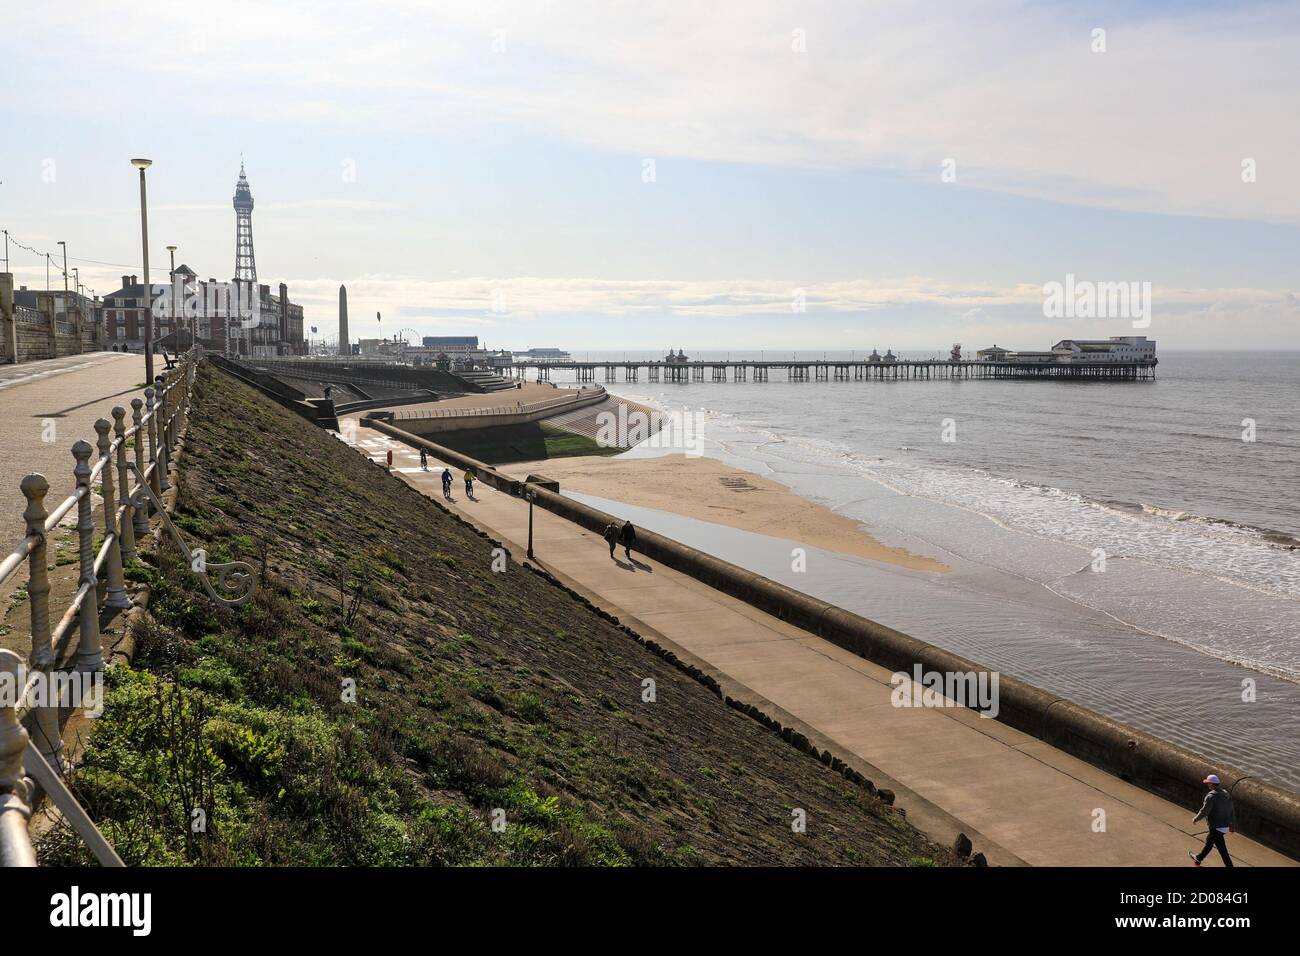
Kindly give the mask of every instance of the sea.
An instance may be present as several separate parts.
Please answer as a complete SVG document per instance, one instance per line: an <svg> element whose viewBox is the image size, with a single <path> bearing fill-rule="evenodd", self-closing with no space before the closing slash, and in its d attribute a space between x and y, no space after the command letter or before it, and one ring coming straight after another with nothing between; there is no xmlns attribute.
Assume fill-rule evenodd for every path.
<svg viewBox="0 0 1300 956"><path fill-rule="evenodd" d="M758 572L1014 676L1274 783L1300 790L1300 352L1162 352L1154 380L1131 382L956 380L790 382L776 369L768 382L647 383L603 383L610 391L669 412L689 414L703 436L702 453L787 485L796 493L855 519L880 542L936 558L951 567L948 573L923 572L811 549L803 571L790 560L792 542L624 506L626 515ZM862 352L693 352L697 359L861 359ZM584 361L660 358L653 353L575 352ZM900 358L937 358L933 353L903 353Z"/></svg>

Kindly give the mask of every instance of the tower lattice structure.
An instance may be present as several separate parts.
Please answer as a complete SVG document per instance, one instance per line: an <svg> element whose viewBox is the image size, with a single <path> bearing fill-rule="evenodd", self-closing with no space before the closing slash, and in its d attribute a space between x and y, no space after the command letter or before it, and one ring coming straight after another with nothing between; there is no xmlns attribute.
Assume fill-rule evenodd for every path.
<svg viewBox="0 0 1300 956"><path fill-rule="evenodd" d="M254 203L242 161L233 202L236 213L236 254L234 279L243 281L247 281L252 287L256 286L257 280L252 230L252 214Z"/></svg>

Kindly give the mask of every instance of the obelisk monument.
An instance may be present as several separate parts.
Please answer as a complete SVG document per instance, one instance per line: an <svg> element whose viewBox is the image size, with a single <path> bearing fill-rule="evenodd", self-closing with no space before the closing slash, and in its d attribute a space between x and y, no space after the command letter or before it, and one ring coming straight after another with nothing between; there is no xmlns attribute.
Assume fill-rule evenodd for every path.
<svg viewBox="0 0 1300 956"><path fill-rule="evenodd" d="M348 332L348 319L346 286L341 284L339 292L339 320L338 353L341 356L351 355Z"/></svg>

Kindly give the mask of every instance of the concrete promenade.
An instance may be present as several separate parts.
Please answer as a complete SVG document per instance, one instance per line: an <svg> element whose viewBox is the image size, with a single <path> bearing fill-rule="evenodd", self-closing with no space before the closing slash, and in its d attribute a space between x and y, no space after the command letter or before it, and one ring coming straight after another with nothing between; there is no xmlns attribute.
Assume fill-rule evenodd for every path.
<svg viewBox="0 0 1300 956"><path fill-rule="evenodd" d="M1187 851L1201 848L1205 824L1191 824L1194 812L1165 801L1005 725L962 708L900 708L891 703L890 672L693 579L644 559L611 561L601 538L541 509L534 510L536 562L566 580L635 629L726 676L722 686L730 696L755 703L833 752L849 758L879 787L891 788L912 822L944 843L959 829L995 864L1134 866L1189 866ZM517 560L525 559L528 504L479 483L476 503L465 500L460 470L454 468L454 510L508 543ZM439 498L441 464L431 460L428 474L419 469L418 453L376 431L359 426L354 434L362 452L381 462L391 448L396 472L422 492ZM1297 865L1293 861L1237 834L1228 841L1237 865ZM1221 866L1216 853L1205 865ZM1103 810L1104 832L1096 829Z"/></svg>
<svg viewBox="0 0 1300 956"><path fill-rule="evenodd" d="M473 393L454 398L443 399L439 401L413 404L398 404L370 409L366 413L386 411L411 415L455 409L492 409L551 400L569 393L565 390L561 390L548 384L522 383L522 388L485 393Z"/></svg>
<svg viewBox="0 0 1300 956"><path fill-rule="evenodd" d="M75 489L71 446L78 438L97 443L93 422L102 417L111 420L111 407L121 403L130 412L129 399L140 395L146 374L143 354L96 352L0 367L0 465L0 550L6 556L23 535L22 513L26 502L18 487L23 476L36 471L45 475L51 484L46 503L52 508ZM156 361L156 375L164 368L160 355Z"/></svg>

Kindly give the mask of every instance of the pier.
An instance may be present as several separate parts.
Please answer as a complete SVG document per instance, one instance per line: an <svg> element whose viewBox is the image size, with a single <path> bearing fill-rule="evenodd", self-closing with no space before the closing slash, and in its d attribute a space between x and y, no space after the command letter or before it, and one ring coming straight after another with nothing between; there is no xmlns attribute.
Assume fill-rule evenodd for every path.
<svg viewBox="0 0 1300 956"><path fill-rule="evenodd" d="M784 373L785 382L956 380L1009 380L1134 381L1154 379L1156 361L1116 362L1044 362L969 360L805 360L791 359L730 361L709 360L661 361L525 361L512 363L508 368L513 378L527 379L531 369L538 381L550 381L553 371L572 371L578 383L606 382L617 382L620 369L625 382L772 382L772 370Z"/></svg>

